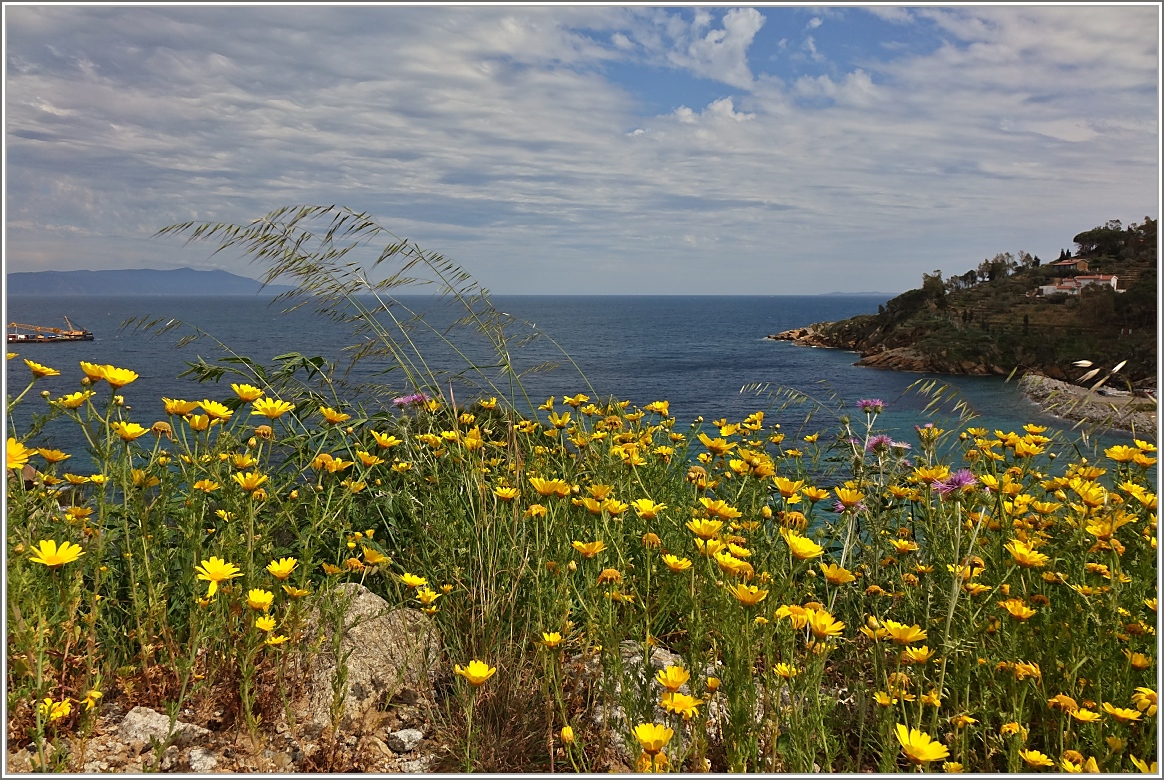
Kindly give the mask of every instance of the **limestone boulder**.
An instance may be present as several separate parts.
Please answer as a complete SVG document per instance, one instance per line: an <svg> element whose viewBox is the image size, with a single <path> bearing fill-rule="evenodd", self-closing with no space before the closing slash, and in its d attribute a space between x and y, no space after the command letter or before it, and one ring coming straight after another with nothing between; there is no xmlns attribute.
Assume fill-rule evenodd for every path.
<svg viewBox="0 0 1164 780"><path fill-rule="evenodd" d="M424 738L424 733L417 729L408 728L393 732L388 734L385 741L387 746L395 753L412 753Z"/></svg>
<svg viewBox="0 0 1164 780"><path fill-rule="evenodd" d="M118 733L126 745L137 743L149 744L153 740L164 743L171 734L170 717L144 706L137 706L128 712L118 727ZM204 740L210 736L210 730L178 720L173 723L173 735L172 746L183 747Z"/></svg>
<svg viewBox="0 0 1164 780"><path fill-rule="evenodd" d="M325 597L331 602L314 611L308 622L307 636L312 643L312 651L306 661L307 666L309 719L315 724L328 725L331 721L331 710L338 686L342 693L340 724L349 728L397 697L423 704L433 702L433 684L436 674L439 649L437 632L430 618L417 610L394 607L362 585L355 583L343 583ZM342 661L347 678L338 679ZM339 659L335 651L337 635L339 639Z"/></svg>
<svg viewBox="0 0 1164 780"><path fill-rule="evenodd" d="M620 644L618 659L606 658L608 666L604 668L601 654L574 655L566 665L567 675L574 677L576 685L602 686L604 676L608 676L611 687L609 701L601 702L590 711L591 724L598 731L608 731L613 757L622 763L632 767L638 754L637 744L628 736L633 724L628 719L623 703L629 699L640 707L648 705L653 713L653 722L667 723L672 718L658 703L665 688L656 680L656 674L669 666L685 666L682 657L660 646L652 647L648 656L641 643L627 639ZM679 740L666 748L670 758L676 759ZM681 693L690 694L690 686L686 684L679 689ZM704 678L714 672L710 668L702 671Z"/></svg>

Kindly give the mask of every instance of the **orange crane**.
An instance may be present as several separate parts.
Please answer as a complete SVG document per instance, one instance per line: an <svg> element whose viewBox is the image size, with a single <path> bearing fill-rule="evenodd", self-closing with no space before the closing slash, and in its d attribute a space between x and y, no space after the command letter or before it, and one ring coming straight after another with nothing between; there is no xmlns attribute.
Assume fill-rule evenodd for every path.
<svg viewBox="0 0 1164 780"><path fill-rule="evenodd" d="M68 329L34 325L12 322L8 324L7 343L74 341L90 341L95 339L90 331L75 327L66 316L65 321ZM19 333L20 328L35 333Z"/></svg>
<svg viewBox="0 0 1164 780"><path fill-rule="evenodd" d="M40 332L64 333L65 331L59 328L44 326L40 326L11 322L13 323L9 323L9 328L17 329L18 328Z"/></svg>

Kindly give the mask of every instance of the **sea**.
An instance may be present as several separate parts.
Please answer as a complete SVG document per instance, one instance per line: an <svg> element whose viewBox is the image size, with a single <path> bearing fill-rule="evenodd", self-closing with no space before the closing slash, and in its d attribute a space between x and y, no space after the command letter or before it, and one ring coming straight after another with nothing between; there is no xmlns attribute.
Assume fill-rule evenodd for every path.
<svg viewBox="0 0 1164 780"><path fill-rule="evenodd" d="M931 423L945 429L976 425L992 430L1019 431L1026 422L1043 425L1079 446L1081 433L1024 399L1015 380L899 372L854 366L859 355L848 351L802 347L765 337L792 328L874 312L888 295L731 296L494 296L490 299L516 368L527 372L517 390L496 367L497 360L478 330L454 324L467 311L428 296L401 296L389 315L379 313L380 334L353 331L353 326L306 306L289 312L287 303L260 296L10 297L7 301L7 321L63 327L63 318L96 334L92 342L10 345L21 357L7 361L5 380L9 400L23 389L30 374L20 358L28 358L62 371L37 383L54 397L80 389L80 360L132 369L141 377L123 390L130 418L144 425L165 418L160 397L224 400L232 396L230 382L249 381L240 375L202 384L180 376L193 362L217 363L240 355L268 367L276 357L292 352L336 364L337 397L391 408L390 396L412 392L397 361L384 354L373 354L350 366L354 348L386 344L385 333L411 364L447 374L439 381L444 395L463 405L475 397L507 396L524 412L554 395L560 411L563 396L584 393L598 400L612 396L640 406L666 399L680 431L696 420L739 419L763 409L766 423L778 422L790 437L826 430L847 414L861 431L866 417L854 408L860 399L881 399L886 405L876 427L899 440L917 443L915 426ZM84 448L74 425L54 422L42 431L37 443L75 452ZM27 432L33 413L46 411L45 400L31 392L7 420L8 436ZM1081 442L1088 449L1132 440L1130 435L1114 431ZM395 323L423 313L405 339ZM382 388L381 397L358 395L354 387L363 384ZM956 406L977 416L973 423L959 422ZM935 389L945 400L933 407Z"/></svg>

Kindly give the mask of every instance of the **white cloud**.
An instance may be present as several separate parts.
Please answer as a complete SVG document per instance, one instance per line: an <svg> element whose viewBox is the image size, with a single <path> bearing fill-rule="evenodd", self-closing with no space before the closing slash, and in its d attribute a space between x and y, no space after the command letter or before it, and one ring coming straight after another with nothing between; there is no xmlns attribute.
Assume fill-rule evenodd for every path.
<svg viewBox="0 0 1164 780"><path fill-rule="evenodd" d="M911 23L915 20L908 8L896 6L882 5L871 5L861 9L885 21L900 24L906 24Z"/></svg>
<svg viewBox="0 0 1164 780"><path fill-rule="evenodd" d="M817 49L814 38L813 36L807 36L802 46L802 47L808 54L811 60L818 63L825 61L825 57Z"/></svg>
<svg viewBox="0 0 1164 780"><path fill-rule="evenodd" d="M749 113L739 113L735 111L733 98L727 97L712 102L701 112L697 114L691 109L685 106L681 106L673 112L673 116L680 122L684 124L697 124L704 120L716 121L721 120L730 120L738 123L754 119L756 115Z"/></svg>
<svg viewBox="0 0 1164 780"><path fill-rule="evenodd" d="M826 73L816 77L803 76L794 83L793 88L797 95L808 98L824 98L835 102L852 106L865 107L871 106L878 97L878 91L869 75L860 68L844 76L840 83L834 82Z"/></svg>
<svg viewBox="0 0 1164 780"><path fill-rule="evenodd" d="M806 25L806 29L814 29L822 25L823 21L818 17L812 17Z"/></svg>
<svg viewBox="0 0 1164 780"><path fill-rule="evenodd" d="M1075 143L1089 141L1099 137L1100 133L1093 129L1089 123L1085 121L1069 119L1057 119L1059 120L1015 122L1004 120L1000 125L1004 131L1017 132L1031 132L1059 140Z"/></svg>
<svg viewBox="0 0 1164 780"><path fill-rule="evenodd" d="M1003 8L991 7L968 9L916 9L918 15L931 21L969 46L965 53L980 64L992 56L1002 56L1004 64L1027 60L1042 67L1097 68L1086 81L1108 74L1136 72L1142 82L1150 84L1157 80L1154 71L1158 53L1158 41L1155 36L1144 35L1138 24L1150 23L1155 27L1155 15L1146 9L1126 9L1127 13L1112 13L1110 8L1098 6L1040 8L1032 7Z"/></svg>
<svg viewBox="0 0 1164 780"><path fill-rule="evenodd" d="M766 19L755 8L731 9L723 15L721 27L714 27L711 14L704 9L696 9L692 21L688 23L678 14L655 11L643 15L634 31L634 38L658 60L674 67L685 69L698 76L715 80L735 87L748 88L753 84L753 75L747 63L747 51Z"/></svg>

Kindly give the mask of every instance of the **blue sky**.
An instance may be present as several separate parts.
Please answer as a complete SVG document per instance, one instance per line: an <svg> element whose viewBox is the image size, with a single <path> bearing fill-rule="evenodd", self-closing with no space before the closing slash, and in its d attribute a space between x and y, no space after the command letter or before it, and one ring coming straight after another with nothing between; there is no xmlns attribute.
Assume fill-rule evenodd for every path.
<svg viewBox="0 0 1164 780"><path fill-rule="evenodd" d="M160 226L190 220L246 222L283 205L332 202L369 212L388 228L457 261L496 293L784 294L909 289L934 268L958 274L997 252L1025 250L1052 258L1078 232L1114 218L1127 223L1159 215L1159 6L735 7L308 7L24 6L5 4L6 270L193 266L258 276L259 270L235 258L151 236Z"/></svg>

